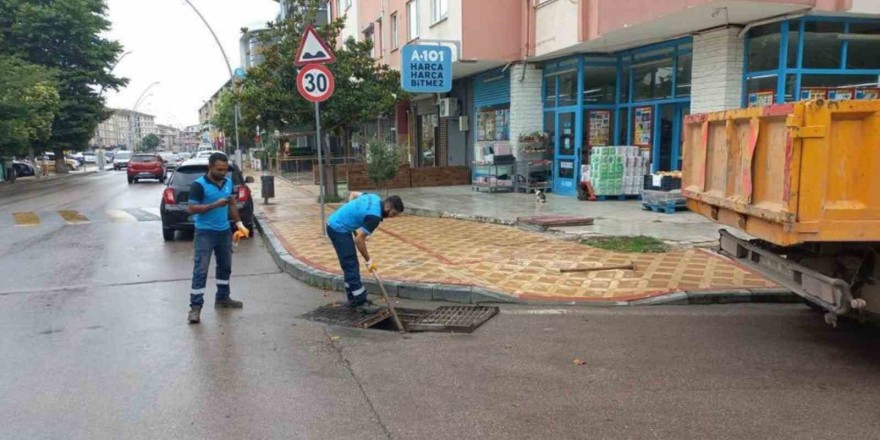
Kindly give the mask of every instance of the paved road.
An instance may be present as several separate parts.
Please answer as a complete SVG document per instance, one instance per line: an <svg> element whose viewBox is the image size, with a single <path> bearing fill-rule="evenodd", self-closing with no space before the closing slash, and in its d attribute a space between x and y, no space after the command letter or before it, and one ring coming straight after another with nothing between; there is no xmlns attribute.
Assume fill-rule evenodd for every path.
<svg viewBox="0 0 880 440"><path fill-rule="evenodd" d="M162 190L158 183L128 186L122 173L109 173L13 190L0 188L0 439L227 439L314 438L318 439L613 438L875 438L879 437L880 333L848 325L833 331L805 306L759 305L609 309L550 309L509 307L473 335L416 334L404 339L395 333L329 327L300 319L301 314L339 297L303 286L279 272L259 241L244 242L234 255L233 293L247 303L242 311L204 311L201 326L185 325L192 242L186 238L163 244L159 223L146 214L155 213ZM17 226L12 213L34 212L41 222L34 226ZM57 210L75 211L87 220L66 221Z"/></svg>

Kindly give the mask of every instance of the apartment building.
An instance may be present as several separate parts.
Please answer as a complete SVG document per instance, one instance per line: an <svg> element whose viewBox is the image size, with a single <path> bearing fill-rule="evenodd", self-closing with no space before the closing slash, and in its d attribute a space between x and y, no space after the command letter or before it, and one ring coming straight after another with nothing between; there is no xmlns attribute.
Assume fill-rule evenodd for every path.
<svg viewBox="0 0 880 440"><path fill-rule="evenodd" d="M471 165L475 152L490 146L523 157L519 136L535 132L548 133L552 150L552 187L556 193L575 194L582 164L589 164L591 147L607 145L638 145L649 156L652 171L680 169L683 117L695 113L823 97L830 100L880 98L880 0L337 0L332 1L332 10L347 17L347 33L375 41L375 58L394 67L400 67L400 47L406 44L442 44L454 48L454 89L446 95L414 96L410 102L400 102L394 123L398 142L410 145L413 166Z"/></svg>
<svg viewBox="0 0 880 440"><path fill-rule="evenodd" d="M181 130L174 127L160 124L157 124L157 134L160 139L160 148L166 151L180 151L180 144Z"/></svg>
<svg viewBox="0 0 880 440"><path fill-rule="evenodd" d="M152 134L158 134L154 116L125 109L113 109L110 117L99 124L89 146L104 148L122 148L132 150L145 135Z"/></svg>

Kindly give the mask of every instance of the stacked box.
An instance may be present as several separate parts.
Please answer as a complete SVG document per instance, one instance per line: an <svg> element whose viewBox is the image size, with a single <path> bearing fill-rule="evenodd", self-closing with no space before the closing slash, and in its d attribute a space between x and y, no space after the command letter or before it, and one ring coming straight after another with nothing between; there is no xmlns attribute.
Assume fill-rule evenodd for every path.
<svg viewBox="0 0 880 440"><path fill-rule="evenodd" d="M646 161L638 147L628 146L614 146L612 147L594 147L591 151L591 164L587 170L582 169L582 179L590 181L596 194L604 196L633 195L639 195L642 171Z"/></svg>

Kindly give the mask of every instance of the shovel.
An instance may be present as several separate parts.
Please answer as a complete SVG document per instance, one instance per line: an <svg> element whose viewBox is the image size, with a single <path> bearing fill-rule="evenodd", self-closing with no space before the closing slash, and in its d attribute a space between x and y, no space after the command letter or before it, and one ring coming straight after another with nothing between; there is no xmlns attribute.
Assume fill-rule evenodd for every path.
<svg viewBox="0 0 880 440"><path fill-rule="evenodd" d="M377 271L371 271L380 288L383 297L387 304L392 317L400 333L406 333L406 331L396 312L396 311L388 295L383 283L380 278Z"/></svg>

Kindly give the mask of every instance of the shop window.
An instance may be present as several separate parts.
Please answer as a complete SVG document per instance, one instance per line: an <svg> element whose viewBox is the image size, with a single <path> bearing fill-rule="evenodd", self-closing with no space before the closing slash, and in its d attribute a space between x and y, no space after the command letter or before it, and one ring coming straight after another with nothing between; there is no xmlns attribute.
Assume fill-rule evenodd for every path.
<svg viewBox="0 0 880 440"><path fill-rule="evenodd" d="M798 61L799 32L800 22L796 21L792 21L789 25L788 45L787 56L787 66L791 68L796 68Z"/></svg>
<svg viewBox="0 0 880 440"><path fill-rule="evenodd" d="M747 103L748 107L753 107L774 104L776 101L778 75L769 75L764 76L746 79L747 97Z"/></svg>
<svg viewBox="0 0 880 440"><path fill-rule="evenodd" d="M823 98L831 100L862 99L878 99L878 75L803 75L801 80L800 99Z"/></svg>
<svg viewBox="0 0 880 440"><path fill-rule="evenodd" d="M577 72L568 72L559 75L558 106L568 106L577 105L577 93L578 87Z"/></svg>
<svg viewBox="0 0 880 440"><path fill-rule="evenodd" d="M509 121L510 107L509 104L476 108L477 124L477 142L506 141L510 140L509 125Z"/></svg>
<svg viewBox="0 0 880 440"><path fill-rule="evenodd" d="M575 153L575 114L570 112L559 113L559 126L560 130L559 137L559 153L563 156L573 156Z"/></svg>
<svg viewBox="0 0 880 440"><path fill-rule="evenodd" d="M618 122L616 126L618 134L618 138L617 145L629 145L628 133L629 109L623 107L618 113Z"/></svg>
<svg viewBox="0 0 880 440"><path fill-rule="evenodd" d="M786 75L786 84L784 100L786 102L792 102L797 100L796 98L797 94L796 89L796 83L797 75Z"/></svg>
<svg viewBox="0 0 880 440"><path fill-rule="evenodd" d="M585 157L589 155L588 149L593 147L614 145L613 133L614 111L610 109L594 109L583 111L583 118L583 153Z"/></svg>
<svg viewBox="0 0 880 440"><path fill-rule="evenodd" d="M584 85L583 100L584 104L603 103L613 103L615 99L615 95L617 75L617 68L614 66L585 66L584 71Z"/></svg>
<svg viewBox="0 0 880 440"><path fill-rule="evenodd" d="M548 145L550 151L555 151L555 112L544 112L544 131L548 136Z"/></svg>
<svg viewBox="0 0 880 440"><path fill-rule="evenodd" d="M631 77L630 67L627 65L622 68L621 82L620 87L620 102L625 103L629 102L630 94L629 96L630 75Z"/></svg>
<svg viewBox="0 0 880 440"><path fill-rule="evenodd" d="M847 68L852 69L880 69L880 23L851 23L848 36Z"/></svg>
<svg viewBox="0 0 880 440"><path fill-rule="evenodd" d="M672 90L673 60L670 58L661 60L640 64L633 67L634 84L634 97L635 101L672 98Z"/></svg>
<svg viewBox="0 0 880 440"><path fill-rule="evenodd" d="M842 47L843 41L839 36L844 33L844 23L838 22L807 22L804 28L804 50L802 64L802 68L837 68L841 67Z"/></svg>
<svg viewBox="0 0 880 440"><path fill-rule="evenodd" d="M748 70L752 72L771 70L775 70L779 68L780 43L781 39L780 33L781 29L781 23L776 23L767 25L755 27L750 31L748 61Z"/></svg>
<svg viewBox="0 0 880 440"><path fill-rule="evenodd" d="M641 52L638 52L633 55L634 60L641 60L651 58L662 57L667 56L671 57L674 50L673 47L664 47L657 49L649 50Z"/></svg>
<svg viewBox="0 0 880 440"><path fill-rule="evenodd" d="M545 78L545 107L556 107L557 103L556 94L556 84L557 76L552 76Z"/></svg>
<svg viewBox="0 0 880 440"><path fill-rule="evenodd" d="M692 63L693 59L692 54L686 54L680 55L678 61L676 77L676 97L690 97L691 90Z"/></svg>

